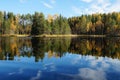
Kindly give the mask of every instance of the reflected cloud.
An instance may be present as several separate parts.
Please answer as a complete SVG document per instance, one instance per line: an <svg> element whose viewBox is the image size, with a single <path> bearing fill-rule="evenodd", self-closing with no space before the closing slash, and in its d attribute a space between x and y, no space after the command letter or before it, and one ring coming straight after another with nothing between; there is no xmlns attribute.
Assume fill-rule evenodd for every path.
<svg viewBox="0 0 120 80"><path fill-rule="evenodd" d="M10 75L20 74L24 73L23 70L23 68L21 68L16 72L11 72L7 74L9 75L12 76Z"/></svg>
<svg viewBox="0 0 120 80"><path fill-rule="evenodd" d="M99 63L100 65L100 67L104 68L108 68L109 67L109 63L105 62L105 61L103 57L99 57L97 60L96 57L92 56L86 56L78 55L74 57L71 61L71 62L73 65L78 64L84 65L85 64L91 67L97 67Z"/></svg>
<svg viewBox="0 0 120 80"><path fill-rule="evenodd" d="M72 62L73 66L75 64L78 64L80 61L82 56L80 55L79 55L73 59Z"/></svg>
<svg viewBox="0 0 120 80"><path fill-rule="evenodd" d="M48 63L48 64L43 65L46 66L55 65L52 63Z"/></svg>
<svg viewBox="0 0 120 80"><path fill-rule="evenodd" d="M41 70L40 72L39 70L36 76L37 77L33 77L29 80L36 80L40 79L41 74Z"/></svg>
<svg viewBox="0 0 120 80"><path fill-rule="evenodd" d="M97 58L94 56L84 56L80 55L82 56L77 57L79 56L74 56L76 57L72 58L71 62L73 64L74 62L74 65L78 63L79 63L79 65L83 68L78 69L78 73L77 75L73 75L74 79L77 80L75 79L80 80L78 79L83 80L107 80L106 77L108 74L106 72L110 71L112 68L112 72L116 71L119 72L120 72L120 66L119 68L120 64L120 63L119 59L114 59L106 57L97 57Z"/></svg>
<svg viewBox="0 0 120 80"><path fill-rule="evenodd" d="M53 71L57 70L56 69L55 64L51 63L46 64L44 66L44 70Z"/></svg>
<svg viewBox="0 0 120 80"><path fill-rule="evenodd" d="M16 74L14 73L16 72L11 72L7 74L10 76Z"/></svg>
<svg viewBox="0 0 120 80"><path fill-rule="evenodd" d="M78 74L77 75L73 75L74 78L78 80L80 79L81 80L107 80L106 77L107 76L106 72L110 71L112 68L112 72L116 71L119 72L120 72L120 66L119 68L120 64L120 60L118 59L114 59L107 57L97 57L97 58L94 56L82 56L81 54L81 57L75 56L75 57L71 59L71 64L75 64L74 65L78 63L79 63L79 64L82 68L81 67L78 71Z"/></svg>
<svg viewBox="0 0 120 80"><path fill-rule="evenodd" d="M21 67L18 72L20 74L24 73L23 72L23 69Z"/></svg>
<svg viewBox="0 0 120 80"><path fill-rule="evenodd" d="M107 80L106 77L105 72L101 70L95 70L88 68L81 68L80 70L79 68L79 73L76 78L80 78L79 77L83 79L84 80Z"/></svg>
<svg viewBox="0 0 120 80"><path fill-rule="evenodd" d="M51 65L53 66L50 66L50 71L55 71L56 69L55 65Z"/></svg>
<svg viewBox="0 0 120 80"><path fill-rule="evenodd" d="M109 59L111 58L107 58L99 57L96 59L96 57L92 56L82 56L80 55L74 58L73 59L71 62L73 64L81 63L79 64L83 65L84 65L84 64L89 66L93 68L97 68L95 69L99 68L104 69L104 70L110 67L111 60L110 62ZM114 61L114 60L113 59L113 61ZM112 61L112 63L113 63L113 62Z"/></svg>
<svg viewBox="0 0 120 80"><path fill-rule="evenodd" d="M99 67L103 69L106 69L110 67L110 65L106 60L105 58L98 57L100 58L96 59L89 60L91 67L95 67ZM98 65L99 65L100 66L98 66Z"/></svg>

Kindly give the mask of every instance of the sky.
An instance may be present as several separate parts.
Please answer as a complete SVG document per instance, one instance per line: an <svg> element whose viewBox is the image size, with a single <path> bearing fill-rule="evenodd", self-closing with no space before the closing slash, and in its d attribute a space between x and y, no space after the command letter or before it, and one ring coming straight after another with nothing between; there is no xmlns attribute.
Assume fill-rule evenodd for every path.
<svg viewBox="0 0 120 80"><path fill-rule="evenodd" d="M120 0L0 0L0 11L3 11L12 12L16 14L20 13L21 14L25 14L29 13L32 14L36 11L39 12L43 12L45 15L46 16L49 14L53 15L54 14L60 14L66 17L79 16L83 14L87 14L102 13L116 12L120 12Z"/></svg>

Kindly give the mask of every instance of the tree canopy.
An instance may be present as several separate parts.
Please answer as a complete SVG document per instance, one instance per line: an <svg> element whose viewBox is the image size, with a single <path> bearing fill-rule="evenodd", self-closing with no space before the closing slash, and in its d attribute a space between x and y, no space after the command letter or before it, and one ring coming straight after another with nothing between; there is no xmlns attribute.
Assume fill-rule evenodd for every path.
<svg viewBox="0 0 120 80"><path fill-rule="evenodd" d="M118 12L115 12L111 13L105 14L100 14L84 15L76 17L72 17L68 19L69 24L72 32L72 34L93 34L100 35L98 34L102 35L104 34L105 35L119 35L120 33L120 23L119 25L120 21L120 13Z"/></svg>
<svg viewBox="0 0 120 80"><path fill-rule="evenodd" d="M22 34L35 35L48 34L50 35L55 34L59 35L68 34L75 34L79 35L83 34L92 35L90 34L99 35L120 35L120 12L118 12L99 14L98 13L90 15L82 15L80 16L67 18L62 16L63 15L54 14L56 15L51 15L49 14L46 18L44 14L40 12L36 12L33 14L21 14L23 15L17 14L15 15L14 13L10 12L7 13L5 12L0 11L0 34Z"/></svg>

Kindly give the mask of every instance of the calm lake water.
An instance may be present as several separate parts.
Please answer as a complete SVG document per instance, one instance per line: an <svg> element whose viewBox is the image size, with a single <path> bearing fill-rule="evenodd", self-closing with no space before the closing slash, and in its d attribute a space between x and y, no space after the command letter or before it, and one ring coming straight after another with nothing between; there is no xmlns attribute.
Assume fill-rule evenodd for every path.
<svg viewBox="0 0 120 80"><path fill-rule="evenodd" d="M1 38L0 39L0 80L120 80L120 38L33 38L29 37L27 38L7 37L3 37Z"/></svg>

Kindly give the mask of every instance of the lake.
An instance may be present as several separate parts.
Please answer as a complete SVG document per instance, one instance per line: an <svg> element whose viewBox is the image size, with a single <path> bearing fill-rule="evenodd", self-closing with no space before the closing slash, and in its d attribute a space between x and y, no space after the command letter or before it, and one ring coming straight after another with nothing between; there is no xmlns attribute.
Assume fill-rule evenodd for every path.
<svg viewBox="0 0 120 80"><path fill-rule="evenodd" d="M116 37L117 38L108 38L110 37L104 38L92 38L80 37L72 38L68 37L64 38L45 38L29 37L25 38L19 37L20 38L14 37L1 37L0 40L0 80L120 80L120 38Z"/></svg>

